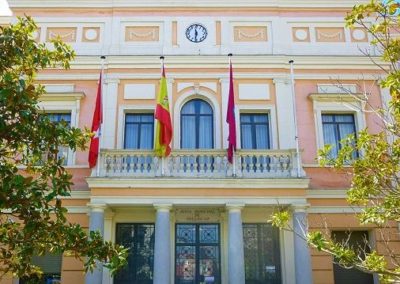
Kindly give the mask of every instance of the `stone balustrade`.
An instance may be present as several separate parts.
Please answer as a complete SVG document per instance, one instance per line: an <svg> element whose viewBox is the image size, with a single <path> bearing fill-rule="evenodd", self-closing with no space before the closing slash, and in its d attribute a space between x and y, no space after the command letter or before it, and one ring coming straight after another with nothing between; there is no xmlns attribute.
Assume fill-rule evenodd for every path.
<svg viewBox="0 0 400 284"><path fill-rule="evenodd" d="M100 161L99 176L104 177L170 177L205 178L293 178L297 177L297 162L295 150L238 150L235 154L233 165L228 162L226 150L208 150L198 149L194 150L173 150L168 158L160 158L155 156L153 150L101 150Z"/></svg>

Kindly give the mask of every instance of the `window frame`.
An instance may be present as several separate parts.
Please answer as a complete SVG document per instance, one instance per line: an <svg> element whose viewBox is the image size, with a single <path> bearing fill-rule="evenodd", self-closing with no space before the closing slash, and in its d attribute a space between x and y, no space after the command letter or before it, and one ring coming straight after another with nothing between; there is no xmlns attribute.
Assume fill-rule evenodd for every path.
<svg viewBox="0 0 400 284"><path fill-rule="evenodd" d="M222 141L223 129L226 125L225 120L222 122L221 108L221 104L216 98L218 94L206 88L201 88L193 90L193 88L187 88L180 92L178 97L175 102L172 106L172 110L174 122L174 137L181 137L180 118L181 110L185 103L191 100L196 99L201 99L207 102L211 107L213 111L214 119L213 124L214 122L214 149L222 149L223 144ZM173 144L173 149L180 149L180 139L174 139Z"/></svg>
<svg viewBox="0 0 400 284"><path fill-rule="evenodd" d="M323 134L322 114L354 114L355 130L356 134L360 130L365 128L366 124L365 114L362 111L363 107L361 103L357 100L351 96L347 94L310 94L309 97L313 102L314 117L315 129L316 152L324 147L325 144Z"/></svg>
<svg viewBox="0 0 400 284"><path fill-rule="evenodd" d="M239 117L240 131L241 134L242 134L242 126L245 125L250 125L251 127L252 144L252 148L246 148L245 150L268 150L271 148L270 125L270 121L269 114L267 113L250 113L242 112ZM265 126L267 127L267 148L257 148L257 141L256 143L257 137L257 130L256 126L258 125ZM266 116L267 120L265 123L250 121L251 122L242 122L242 115L244 115L251 116L251 120L256 116ZM241 140L240 142L242 150L243 148L242 141L243 135L242 135L240 135Z"/></svg>
<svg viewBox="0 0 400 284"><path fill-rule="evenodd" d="M155 106L153 105L120 105L119 108L118 112L117 135L117 139L116 148L120 150L126 149L124 148L125 128L125 122L126 114L132 113L135 114L148 114L152 113L154 117L155 110ZM154 121L153 128L153 148L154 146L154 141L156 133L156 124Z"/></svg>
<svg viewBox="0 0 400 284"><path fill-rule="evenodd" d="M70 127L79 127L80 107L81 103L81 99L85 97L84 93L77 92L73 92L69 93L59 92L61 93L48 93L43 95L39 100L38 106L40 110L44 113L71 113L71 118ZM66 167L72 167L76 166L76 153L70 149L68 151L68 157Z"/></svg>
<svg viewBox="0 0 400 284"><path fill-rule="evenodd" d="M214 110L211 104L207 101L203 99L199 98L193 98L193 99L186 101L182 106L180 110L180 135L179 139L180 143L179 142L180 149L215 149L215 136L214 138L215 132L215 115ZM195 119L196 132L195 143L195 148L183 148L182 145L183 137L182 133L183 127L182 125L183 121L183 116L193 116ZM199 148L199 144L200 130L198 126L199 124L199 120L201 116L206 117L211 117L211 121L212 147L210 148ZM185 106L192 102L202 102L207 104L211 109L212 113L210 114L203 114L199 113L189 114L182 114L182 111ZM195 108L195 113L196 111L196 106Z"/></svg>
<svg viewBox="0 0 400 284"><path fill-rule="evenodd" d="M322 132L323 135L324 131L324 125L327 124L331 125L335 125L335 131L337 131L338 129L338 125L341 124L353 125L354 127L354 133L356 141L357 139L357 135L356 118L354 114L355 113L340 112L342 113L332 112L334 113L328 112L322 112L321 114ZM326 115L330 115L336 117L336 116L340 116L347 115L352 117L353 119L352 123L348 122L335 122L337 121L329 122L323 122L322 117L322 116ZM338 144L338 150L339 152L341 148L342 149L340 142L341 141L347 137L347 135L344 137L338 137L338 141L336 141ZM358 156L358 152L354 152L353 158L359 157ZM324 146L328 145L324 140ZM338 131L339 136L341 132ZM333 145L331 144L329 144L329 145Z"/></svg>
<svg viewBox="0 0 400 284"><path fill-rule="evenodd" d="M242 142L241 135L241 131L240 114L264 114L268 115L269 145L269 149L263 149L266 150L271 150L278 149L278 131L277 126L276 109L276 105L266 105L261 108L260 105L235 105L237 110L235 114L236 123L237 143L237 148L242 150L241 140ZM251 150L250 148L245 150Z"/></svg>
<svg viewBox="0 0 400 284"><path fill-rule="evenodd" d="M154 113L138 112L126 112L124 116L124 132L123 145L123 149L132 150L152 150L153 147L154 149L154 144L155 130ZM143 122L141 121L137 123L129 123L131 124L138 125L138 144L139 148L126 148L126 139L127 123L126 119L128 115L137 115L135 116L145 115L152 116L153 118L153 119L152 123L148 122ZM140 141L142 128L140 127L143 125L149 125L151 124L152 126L152 133L151 140L152 138L151 148L147 149L141 149L140 146Z"/></svg>

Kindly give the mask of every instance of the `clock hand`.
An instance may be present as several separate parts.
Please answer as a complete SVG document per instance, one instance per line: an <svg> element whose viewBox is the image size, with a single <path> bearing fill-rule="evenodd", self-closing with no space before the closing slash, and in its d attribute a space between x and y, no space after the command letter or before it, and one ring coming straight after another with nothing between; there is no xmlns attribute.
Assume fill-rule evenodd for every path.
<svg viewBox="0 0 400 284"><path fill-rule="evenodd" d="M195 28L195 40L197 40L198 34L198 32Z"/></svg>

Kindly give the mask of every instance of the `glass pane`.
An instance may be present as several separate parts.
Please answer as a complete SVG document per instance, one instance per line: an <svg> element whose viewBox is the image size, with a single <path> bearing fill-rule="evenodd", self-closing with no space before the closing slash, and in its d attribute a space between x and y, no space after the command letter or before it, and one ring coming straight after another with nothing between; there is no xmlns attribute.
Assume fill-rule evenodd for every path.
<svg viewBox="0 0 400 284"><path fill-rule="evenodd" d="M125 131L125 149L137 149L139 148L138 141L139 129L139 125L137 124L126 124Z"/></svg>
<svg viewBox="0 0 400 284"><path fill-rule="evenodd" d="M354 134L355 130L354 124L339 124L338 126L339 130L339 134L340 140L343 139L347 138L348 135L353 134Z"/></svg>
<svg viewBox="0 0 400 284"><path fill-rule="evenodd" d="M335 121L333 119L333 115L323 114L322 117L322 122L331 122Z"/></svg>
<svg viewBox="0 0 400 284"><path fill-rule="evenodd" d="M140 122L140 115L136 114L126 114L126 120L124 120L128 123L131 123L136 122L136 123Z"/></svg>
<svg viewBox="0 0 400 284"><path fill-rule="evenodd" d="M330 157L337 157L337 155L339 147L339 140L337 135L336 130L335 124L323 124L323 128L324 144L326 145L330 145L332 146L330 155L332 156Z"/></svg>
<svg viewBox="0 0 400 284"><path fill-rule="evenodd" d="M183 284L196 284L196 250L194 246L176 246L176 283Z"/></svg>
<svg viewBox="0 0 400 284"><path fill-rule="evenodd" d="M153 147L153 125L151 124L142 124L141 129L140 145L140 149L152 149Z"/></svg>
<svg viewBox="0 0 400 284"><path fill-rule="evenodd" d="M177 225L176 240L177 243L195 243L196 241L196 229L195 225L185 225L179 224L181 225Z"/></svg>
<svg viewBox="0 0 400 284"><path fill-rule="evenodd" d="M244 149L251 149L253 148L252 139L253 141L252 136L251 125L243 125L242 123L241 128L241 148Z"/></svg>
<svg viewBox="0 0 400 284"><path fill-rule="evenodd" d="M144 122L153 123L154 121L154 116L153 114L149 115L151 114L147 114L145 115L141 115L141 121Z"/></svg>
<svg viewBox="0 0 400 284"><path fill-rule="evenodd" d="M257 123L267 123L268 121L268 115L264 114L257 114L253 115L254 122Z"/></svg>
<svg viewBox="0 0 400 284"><path fill-rule="evenodd" d="M202 149L208 149L213 148L213 140L212 117L208 116L200 116L199 119L199 126L198 124L199 130L199 138L198 136L199 142L199 148Z"/></svg>
<svg viewBox="0 0 400 284"><path fill-rule="evenodd" d="M266 124L264 125L257 125L255 126L256 132L255 138L256 140L256 149L269 149L269 137L268 128Z"/></svg>
<svg viewBox="0 0 400 284"><path fill-rule="evenodd" d="M181 138L181 148L186 149L195 149L196 147L196 128L195 117L193 116L183 116L181 117L182 121Z"/></svg>
<svg viewBox="0 0 400 284"><path fill-rule="evenodd" d="M212 114L213 112L211 107L207 102L203 101L198 101L199 105L199 113L202 114Z"/></svg>
<svg viewBox="0 0 400 284"><path fill-rule="evenodd" d="M354 116L350 114L342 114L338 115L335 115L335 122L340 122L353 123L354 121Z"/></svg>
<svg viewBox="0 0 400 284"><path fill-rule="evenodd" d="M240 117L240 121L243 122L250 122L251 120L251 115L245 114L241 114Z"/></svg>
<svg viewBox="0 0 400 284"><path fill-rule="evenodd" d="M199 249L200 258L199 263L199 273L201 276L201 280L205 279L203 280L205 281L201 283L216 283L218 279L219 271L219 247L217 246L201 246Z"/></svg>
<svg viewBox="0 0 400 284"><path fill-rule="evenodd" d="M196 100L192 100L192 101L187 102L183 107L181 111L182 114L195 114L195 110Z"/></svg>
<svg viewBox="0 0 400 284"><path fill-rule="evenodd" d="M219 238L218 225L200 225L199 229L199 233L200 243L219 243Z"/></svg>

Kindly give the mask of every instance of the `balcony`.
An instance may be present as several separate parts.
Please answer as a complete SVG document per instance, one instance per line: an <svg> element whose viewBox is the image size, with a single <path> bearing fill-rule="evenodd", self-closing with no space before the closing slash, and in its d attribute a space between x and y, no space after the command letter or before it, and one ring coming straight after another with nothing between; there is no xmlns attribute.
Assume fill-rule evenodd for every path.
<svg viewBox="0 0 400 284"><path fill-rule="evenodd" d="M228 163L226 150L174 150L169 157L162 159L155 156L153 150L108 150L102 149L100 156L100 162L98 172L98 177L110 177L143 178L161 177L174 178L250 178L280 178L285 179L298 177L298 166L295 150L238 150L235 155L235 164ZM303 173L302 167L299 173Z"/></svg>

